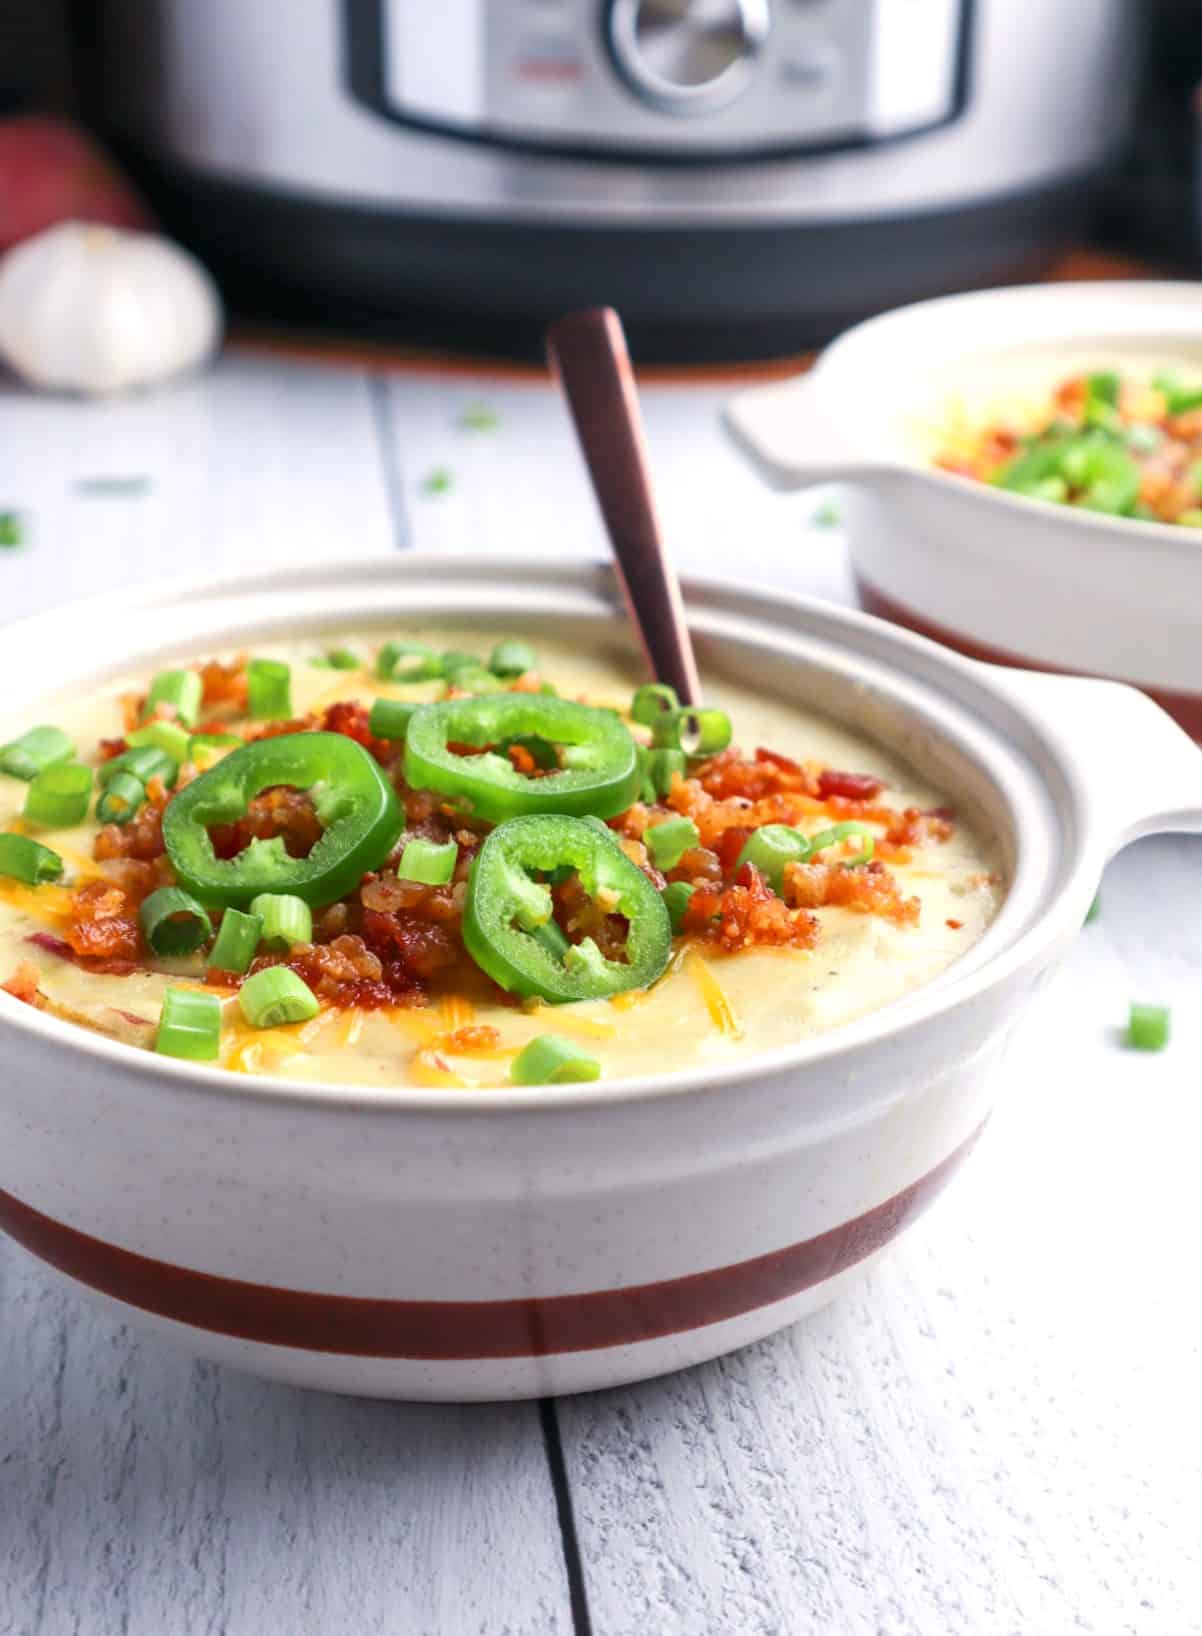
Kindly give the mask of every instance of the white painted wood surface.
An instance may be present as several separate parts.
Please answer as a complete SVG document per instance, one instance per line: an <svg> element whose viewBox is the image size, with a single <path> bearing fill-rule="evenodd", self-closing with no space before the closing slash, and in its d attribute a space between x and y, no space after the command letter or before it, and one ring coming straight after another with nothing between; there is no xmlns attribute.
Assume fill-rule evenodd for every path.
<svg viewBox="0 0 1202 1636"><path fill-rule="evenodd" d="M1184 1636L1202 1629L1202 1300L1198 1292L1198 1154L1202 1145L1202 843L1171 839L1144 842L1110 867L1101 916L1012 1045L1000 1109L965 1175L865 1286L813 1321L731 1358L658 1383L559 1403L546 1439L535 1407L444 1410L310 1397L193 1363L98 1316L10 1246L0 1244L0 1636L496 1635L591 1630L595 1636L1121 1636ZM489 548L595 555L602 543L564 416L541 384L403 373L389 378L233 354L211 375L151 398L99 407L0 393L0 503L29 513L30 548L0 555L0 613L9 618L121 578L329 552ZM769 496L725 445L715 421L719 387L650 387L645 404L668 530L687 569L847 597L838 531L808 526L818 498ZM1115 1039L1131 998L1172 1004L1176 1039L1163 1057L1133 1057ZM78 478L147 477L141 493L80 494ZM489 432L460 425L463 408L483 402L501 418ZM448 470L446 492L426 493L426 477Z"/></svg>

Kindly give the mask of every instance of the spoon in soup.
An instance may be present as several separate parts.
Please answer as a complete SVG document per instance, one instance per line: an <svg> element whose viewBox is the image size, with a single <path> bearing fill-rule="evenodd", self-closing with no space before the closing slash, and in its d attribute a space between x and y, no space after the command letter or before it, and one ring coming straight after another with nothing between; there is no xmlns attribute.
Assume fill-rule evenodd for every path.
<svg viewBox="0 0 1202 1636"><path fill-rule="evenodd" d="M662 535L651 482L648 452L632 365L621 320L612 308L592 308L569 314L553 323L546 332L547 355L567 400L598 504L614 554L625 599L656 680L673 688L683 706L697 706L701 700L700 683L679 584Z"/></svg>

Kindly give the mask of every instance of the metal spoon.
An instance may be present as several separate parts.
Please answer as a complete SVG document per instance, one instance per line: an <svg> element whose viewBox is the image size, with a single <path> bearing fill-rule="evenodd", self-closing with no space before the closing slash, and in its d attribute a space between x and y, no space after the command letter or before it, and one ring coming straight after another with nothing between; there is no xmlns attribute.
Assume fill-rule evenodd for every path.
<svg viewBox="0 0 1202 1636"><path fill-rule="evenodd" d="M626 602L656 679L674 688L683 706L701 703L700 684L678 580L662 536L653 496L647 448L634 375L621 320L612 308L593 308L570 314L551 324L545 336L548 359L568 402L596 497L616 559Z"/></svg>

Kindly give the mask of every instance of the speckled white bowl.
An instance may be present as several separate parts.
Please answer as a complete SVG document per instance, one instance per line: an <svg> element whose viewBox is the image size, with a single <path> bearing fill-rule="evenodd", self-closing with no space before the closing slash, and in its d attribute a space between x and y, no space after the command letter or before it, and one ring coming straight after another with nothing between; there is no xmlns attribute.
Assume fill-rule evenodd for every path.
<svg viewBox="0 0 1202 1636"><path fill-rule="evenodd" d="M1202 283L1102 282L1007 288L954 296L904 307L855 327L826 349L809 375L743 392L726 408L729 428L771 483L789 489L838 479L848 482L843 521L861 605L980 659L1116 678L1146 688L1196 738L1202 741L1202 534L1192 529L1111 517L1030 499L937 469L931 463L931 433L947 424L949 404L966 401L985 411L1010 395L1017 365L1048 389L1070 372L1155 361L1202 374Z"/></svg>
<svg viewBox="0 0 1202 1636"><path fill-rule="evenodd" d="M518 1397L615 1385L710 1358L794 1321L857 1276L939 1189L980 1134L992 1102L1004 1036L1079 929L1106 857L1136 834L1202 826L1202 755L1145 696L1120 686L989 669L862 614L696 583L685 592L702 665L781 690L886 741L996 833L1012 879L1008 898L988 935L940 978L898 1003L817 1039L725 1069L556 1088L471 1092L302 1085L166 1060L73 1028L0 993L0 1228L128 1320L149 1324L201 1354L294 1383L371 1395L442 1399ZM512 560L411 557L212 584L160 586L72 607L7 629L0 650L0 688L18 710L48 689L165 656L350 621L482 615L612 637L621 606L608 570Z"/></svg>

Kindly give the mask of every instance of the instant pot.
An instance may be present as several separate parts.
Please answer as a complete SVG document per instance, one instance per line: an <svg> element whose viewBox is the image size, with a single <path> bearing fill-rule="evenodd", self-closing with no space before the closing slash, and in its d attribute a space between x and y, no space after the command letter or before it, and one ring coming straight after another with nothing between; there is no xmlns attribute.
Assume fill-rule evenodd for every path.
<svg viewBox="0 0 1202 1636"><path fill-rule="evenodd" d="M1027 272L1080 228L1094 182L1124 145L1139 78L1139 0L801 0L204 0L90 0L76 10L83 83L95 115L150 189L167 226L193 245L226 282L277 311L300 306L343 321L477 323L496 344L521 346L550 314L598 301L618 305L644 349L746 352L816 342L851 320L899 301Z"/></svg>

